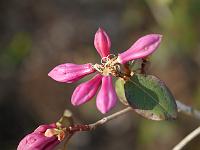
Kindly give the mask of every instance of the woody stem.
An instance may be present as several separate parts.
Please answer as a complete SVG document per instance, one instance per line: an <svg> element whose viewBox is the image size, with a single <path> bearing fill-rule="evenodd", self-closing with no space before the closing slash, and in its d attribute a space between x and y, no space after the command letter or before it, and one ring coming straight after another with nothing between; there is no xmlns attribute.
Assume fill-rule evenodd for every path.
<svg viewBox="0 0 200 150"><path fill-rule="evenodd" d="M117 118L122 115L133 110L133 108L129 106L130 107L127 107L115 113L101 119L94 123L87 125L74 125L69 128L70 132L73 133L77 132L78 131L90 131L95 129L100 126L101 126L110 121ZM176 103L178 108L178 112L181 112L185 114L193 117L199 120L200 120L200 111L197 110L180 102L181 101L176 100Z"/></svg>
<svg viewBox="0 0 200 150"><path fill-rule="evenodd" d="M120 116L134 109L130 108L132 107L128 107L111 115L103 118L100 120L94 123L90 124L89 123L90 130L93 130L102 125Z"/></svg>

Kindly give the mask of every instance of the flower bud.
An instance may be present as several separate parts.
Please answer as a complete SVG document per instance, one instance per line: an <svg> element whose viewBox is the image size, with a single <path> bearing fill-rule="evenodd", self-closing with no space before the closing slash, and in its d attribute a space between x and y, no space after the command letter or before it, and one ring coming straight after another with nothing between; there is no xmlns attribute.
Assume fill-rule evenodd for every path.
<svg viewBox="0 0 200 150"><path fill-rule="evenodd" d="M101 57L106 57L110 54L110 50L111 44L109 37L105 31L103 29L99 28L95 35L94 41L94 45Z"/></svg>
<svg viewBox="0 0 200 150"><path fill-rule="evenodd" d="M102 85L100 90L98 94L96 99L96 103L97 107L101 113L105 114L106 113L115 106L117 98L115 90L112 83L112 77L110 76L104 76L102 79Z"/></svg>
<svg viewBox="0 0 200 150"><path fill-rule="evenodd" d="M77 87L73 93L71 100L72 104L75 105L79 105L84 103L90 100L95 95L97 91L99 86L100 86L102 77L100 74L98 74L90 80L81 84Z"/></svg>
<svg viewBox="0 0 200 150"><path fill-rule="evenodd" d="M95 70L90 63L86 64L79 65L70 63L65 63L67 64L62 64L57 66L52 70L49 72L48 76L49 76L53 79L59 82L63 82L70 83L74 82L82 78L87 75L92 73L96 71Z"/></svg>
<svg viewBox="0 0 200 150"><path fill-rule="evenodd" d="M57 127L56 126L55 124L50 124L52 125L42 125L38 127L35 131L25 136L20 142L17 148L17 150L53 150L60 142L57 136L48 136L50 137L45 136L45 132L49 129L53 129Z"/></svg>
<svg viewBox="0 0 200 150"><path fill-rule="evenodd" d="M129 61L136 59L143 58L149 55L155 51L158 47L161 41L162 37L162 35L156 34L150 34L145 36L144 36L137 40L129 49L122 53L118 55L118 62L122 64L123 64Z"/></svg>

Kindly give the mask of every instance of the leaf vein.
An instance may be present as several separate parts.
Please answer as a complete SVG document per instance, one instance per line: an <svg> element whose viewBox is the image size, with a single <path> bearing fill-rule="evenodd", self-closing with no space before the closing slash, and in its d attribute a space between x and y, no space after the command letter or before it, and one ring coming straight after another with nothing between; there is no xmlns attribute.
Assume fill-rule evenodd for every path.
<svg viewBox="0 0 200 150"><path fill-rule="evenodd" d="M146 94L151 97L154 102L158 103L158 105L159 105L161 109L164 109L162 110L170 116L170 112L169 114L166 109L158 102L160 101L158 101L150 94L145 90L144 89L140 87L141 86L137 84L137 83L130 79L130 83L131 82L134 84Z"/></svg>

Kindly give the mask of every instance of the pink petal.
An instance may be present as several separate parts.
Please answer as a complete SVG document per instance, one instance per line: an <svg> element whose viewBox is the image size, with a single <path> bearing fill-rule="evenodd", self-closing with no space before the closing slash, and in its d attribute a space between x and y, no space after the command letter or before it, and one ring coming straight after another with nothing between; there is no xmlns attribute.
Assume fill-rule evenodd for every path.
<svg viewBox="0 0 200 150"><path fill-rule="evenodd" d="M52 70L49 72L48 76L49 76L53 79L59 82L63 82L70 83L74 82L82 78L87 75L92 73L96 71L95 70L90 63L86 64L79 65L75 64L67 63L66 64L62 64L57 66Z"/></svg>
<svg viewBox="0 0 200 150"><path fill-rule="evenodd" d="M100 90L98 94L96 99L96 103L97 107L101 113L105 114L106 113L115 106L117 98L115 90L112 83L112 77L110 76L104 76L102 79L102 85Z"/></svg>
<svg viewBox="0 0 200 150"><path fill-rule="evenodd" d="M98 74L90 80L79 85L75 90L72 95L71 101L73 105L79 105L84 103L90 100L95 95L97 91L99 86L100 86L102 77L100 74Z"/></svg>
<svg viewBox="0 0 200 150"><path fill-rule="evenodd" d="M53 150L60 142L56 136L48 137L45 136L44 133L46 130L53 127L52 125L42 125L40 126L33 132L25 136L20 142L17 148L17 150Z"/></svg>
<svg viewBox="0 0 200 150"><path fill-rule="evenodd" d="M45 125L41 125L33 131L36 133L45 133L45 132L47 129L56 128L56 124L54 122L53 124Z"/></svg>
<svg viewBox="0 0 200 150"><path fill-rule="evenodd" d="M122 64L127 63L125 62L130 61L136 59L145 57L149 55L155 51L158 47L161 41L162 37L162 35L156 34L150 34L142 37L133 44L129 49L122 53L118 55L118 62Z"/></svg>
<svg viewBox="0 0 200 150"><path fill-rule="evenodd" d="M105 57L109 55L110 54L110 50L111 44L109 37L105 31L101 28L99 28L95 35L94 41L94 45L101 57Z"/></svg>

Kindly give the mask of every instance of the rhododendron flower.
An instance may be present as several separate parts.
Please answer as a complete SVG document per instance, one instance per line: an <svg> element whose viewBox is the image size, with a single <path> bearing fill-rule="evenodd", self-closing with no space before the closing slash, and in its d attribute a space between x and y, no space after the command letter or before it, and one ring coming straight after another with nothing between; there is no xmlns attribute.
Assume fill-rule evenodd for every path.
<svg viewBox="0 0 200 150"><path fill-rule="evenodd" d="M60 138L61 132L57 129L55 124L51 124L49 125L42 125L38 127L35 131L25 136L20 142L17 148L17 150L52 150L59 144L61 139Z"/></svg>
<svg viewBox="0 0 200 150"><path fill-rule="evenodd" d="M101 85L99 92L96 99L96 105L100 112L105 113L107 112L115 106L117 97L115 90L112 83L112 79L111 75L116 77L121 76L120 68L119 64L123 64L129 61L135 60L136 59L143 58L149 55L154 52L159 45L161 40L161 35L157 34L153 34L147 35L141 38L137 41L126 51L118 55L118 57L110 53L111 44L110 39L106 32L103 29L99 28L95 35L94 41L94 45L97 51L101 57L101 64L92 64L90 63L79 65L69 63L63 64L57 66L51 71L47 74L56 81L61 82L71 83L76 81L91 73L98 72L92 79L79 85L74 91L72 95L71 101L73 105L79 105L84 103L88 101L94 97L98 89Z"/></svg>

